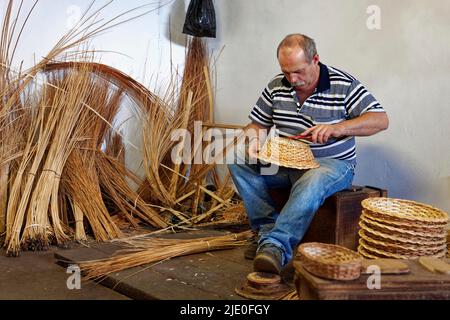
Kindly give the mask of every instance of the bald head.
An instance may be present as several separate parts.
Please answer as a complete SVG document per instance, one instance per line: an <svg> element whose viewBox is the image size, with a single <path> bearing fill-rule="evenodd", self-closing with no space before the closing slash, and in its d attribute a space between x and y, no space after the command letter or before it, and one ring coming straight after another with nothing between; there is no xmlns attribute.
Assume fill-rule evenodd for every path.
<svg viewBox="0 0 450 320"><path fill-rule="evenodd" d="M315 55L317 55L317 51L315 41L307 36L302 34L290 34L283 39L279 45L277 49L277 57L279 59L280 51L284 50L291 51L298 48L302 49L305 56L306 62L311 63Z"/></svg>

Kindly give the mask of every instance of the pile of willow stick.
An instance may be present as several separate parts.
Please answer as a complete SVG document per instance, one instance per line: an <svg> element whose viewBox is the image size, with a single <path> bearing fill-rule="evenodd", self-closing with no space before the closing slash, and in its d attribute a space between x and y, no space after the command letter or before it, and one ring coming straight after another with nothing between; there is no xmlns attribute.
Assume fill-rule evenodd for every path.
<svg viewBox="0 0 450 320"><path fill-rule="evenodd" d="M181 85L176 81L158 96L149 91L146 87L120 71L108 66L94 62L91 51L83 49L89 39L113 27L130 20L122 14L100 25L96 19L103 8L91 11L92 5L84 14L79 24L64 36L46 56L29 69L14 68L12 63L16 47L31 11L27 14L22 28L16 24L21 14L20 8L14 13L14 0L9 0L3 22L0 43L0 237L8 255L17 256L21 250L45 250L52 244L63 246L70 240L85 241L91 235L97 242L125 237L116 217L134 227L143 224L156 230L163 230L178 225L194 225L220 218L228 208L236 208L229 176L219 180L213 163L192 165L174 164L171 157L172 151L179 144L171 139L171 133L178 129L186 129L192 133L194 121L213 121L213 103L207 50L200 39L194 38L190 41ZM125 99L132 100L137 121L142 122L142 156L146 177L138 177L125 166L125 145L129 144L113 125ZM192 157L202 148L204 141L192 141ZM208 177L214 182L214 192L207 188ZM136 190L130 186L130 181L141 187ZM206 194L211 199L208 203L203 200Z"/></svg>
<svg viewBox="0 0 450 320"><path fill-rule="evenodd" d="M181 256L218 250L229 249L244 245L254 234L250 231L246 231L238 234L231 234L215 237L205 237L196 239L184 240L178 239L146 238L124 239L119 242L128 244L131 247L130 252L122 253L106 259L81 262L79 266L86 280L100 280L109 274L145 264L152 264L169 259Z"/></svg>

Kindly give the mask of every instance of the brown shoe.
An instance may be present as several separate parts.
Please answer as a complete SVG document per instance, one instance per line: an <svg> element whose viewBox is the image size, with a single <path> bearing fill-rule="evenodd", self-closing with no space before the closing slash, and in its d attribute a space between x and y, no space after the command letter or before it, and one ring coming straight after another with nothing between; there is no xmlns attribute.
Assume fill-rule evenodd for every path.
<svg viewBox="0 0 450 320"><path fill-rule="evenodd" d="M253 265L254 265L254 271L259 272L264 272L276 274L280 275L282 268L282 250L275 246L270 244L266 244L261 247L257 252Z"/></svg>

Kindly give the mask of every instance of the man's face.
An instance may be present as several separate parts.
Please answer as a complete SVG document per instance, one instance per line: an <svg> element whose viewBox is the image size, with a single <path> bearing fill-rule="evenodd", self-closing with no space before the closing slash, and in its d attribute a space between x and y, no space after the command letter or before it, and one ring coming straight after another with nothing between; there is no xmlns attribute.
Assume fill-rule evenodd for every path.
<svg viewBox="0 0 450 320"><path fill-rule="evenodd" d="M318 55L316 55L311 63L307 62L304 52L301 48L297 47L284 47L280 49L278 60L280 65L281 70L287 79L295 89L305 90L310 88L314 83L316 79L317 75L317 66L319 59Z"/></svg>

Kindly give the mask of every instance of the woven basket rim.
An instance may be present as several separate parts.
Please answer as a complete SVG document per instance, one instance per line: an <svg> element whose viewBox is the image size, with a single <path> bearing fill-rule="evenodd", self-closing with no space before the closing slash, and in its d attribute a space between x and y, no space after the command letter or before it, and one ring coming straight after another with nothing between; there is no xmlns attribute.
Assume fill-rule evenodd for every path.
<svg viewBox="0 0 450 320"><path fill-rule="evenodd" d="M444 233L439 233L421 232L405 228L410 228L413 226L404 224L400 227L399 225L395 226L390 225L384 222L381 219L373 218L364 210L360 218L363 221L367 224L371 225L375 225L377 227L391 231L399 233L406 234L413 236L418 236L428 238L440 238L444 236ZM438 229L443 229L441 228L435 228Z"/></svg>
<svg viewBox="0 0 450 320"><path fill-rule="evenodd" d="M373 244L374 245L385 247L388 252L390 250L388 249L397 250L402 250L416 252L439 251L445 249L446 249L447 245L445 242L443 245L437 246L428 246L422 245L421 247L412 245L399 244L395 244L374 239L367 235L364 230L360 230L358 233L361 238L365 240L365 241Z"/></svg>
<svg viewBox="0 0 450 320"><path fill-rule="evenodd" d="M368 241L364 238L360 238L360 243L364 244L372 249L376 249L380 251L381 252L401 255L410 256L431 256L437 254L441 252L446 252L446 248L444 248L433 250L410 250L398 248L392 248L380 246L376 243L372 241Z"/></svg>
<svg viewBox="0 0 450 320"><path fill-rule="evenodd" d="M373 255L374 253L383 256L381 257L400 259L417 259L421 256L417 255L404 255L387 252L374 248L368 245L363 242L363 239L359 239L359 246L361 247L370 254ZM434 255L428 255L429 257L440 258L444 258L446 254L446 250ZM358 248L358 252L360 252L360 248Z"/></svg>
<svg viewBox="0 0 450 320"><path fill-rule="evenodd" d="M420 229L425 229L432 232L441 232L445 229L448 224L441 223L435 224L425 224L421 222L417 221L406 220L402 219L396 220L389 219L388 215L382 218L376 215L379 214L363 208L362 212L368 219L392 226L404 227Z"/></svg>
<svg viewBox="0 0 450 320"><path fill-rule="evenodd" d="M306 258L326 265L335 266L339 266L354 263L358 263L358 261L361 257L358 256L357 252L341 246L330 244L315 242L310 242L302 244L298 248L298 253L299 253ZM311 254L305 250L311 248L317 248L322 249L329 250L333 252L340 252L345 254L353 258L348 261L335 261L311 255Z"/></svg>
<svg viewBox="0 0 450 320"><path fill-rule="evenodd" d="M378 257L367 252L365 248L360 245L359 244L357 251L358 249L358 253L362 256L369 259L380 259L380 257Z"/></svg>
<svg viewBox="0 0 450 320"><path fill-rule="evenodd" d="M402 199L381 197L373 197L365 199L361 203L362 207L366 209L382 215L402 219L409 221L417 221L427 223L449 223L449 214L433 206L422 203L415 201ZM389 204L393 205L396 204L416 208L423 208L426 214L431 214L427 217L416 215L411 216L396 212L390 212L381 209L374 205L377 203ZM413 210L412 213L416 213Z"/></svg>
<svg viewBox="0 0 450 320"><path fill-rule="evenodd" d="M359 225L362 229L363 230L372 234L379 237L390 240L403 243L410 243L414 244L431 246L432 245L440 245L444 243L446 243L446 239L442 238L439 240L434 241L430 240L423 240L419 239L416 237L400 237L375 230L371 228L362 220L360 220Z"/></svg>

